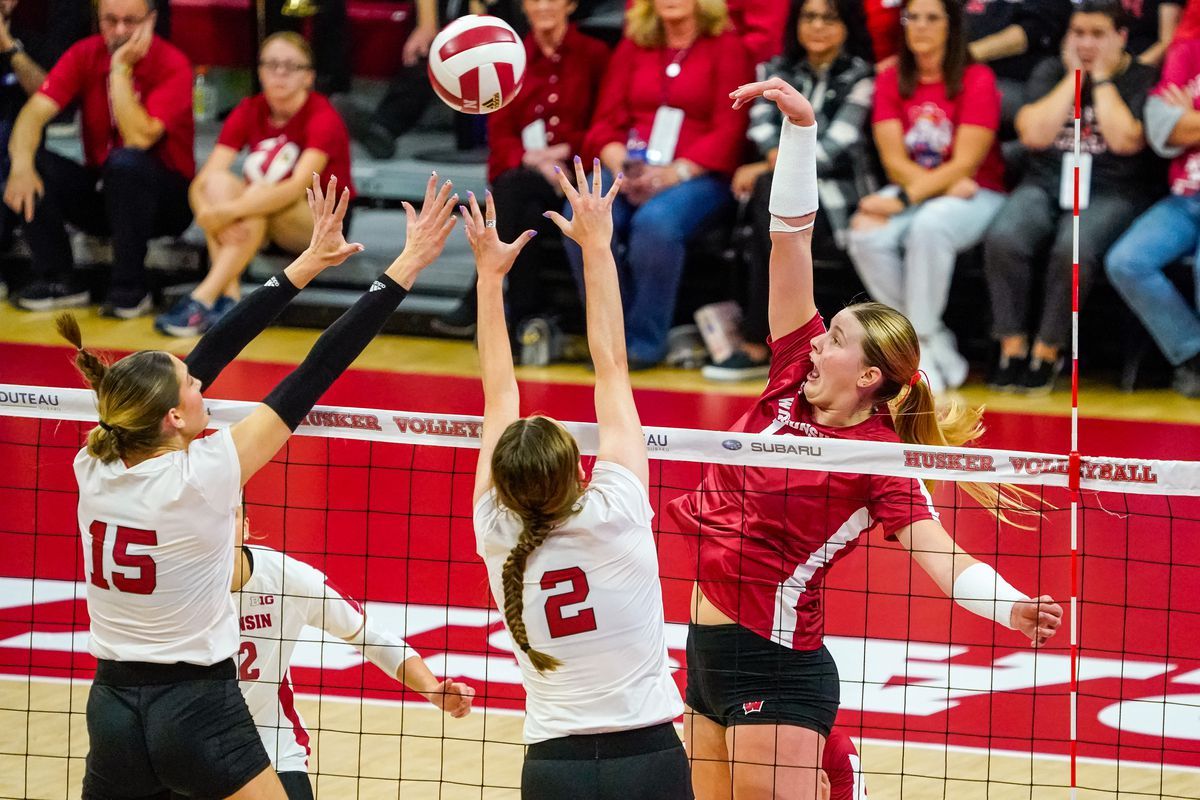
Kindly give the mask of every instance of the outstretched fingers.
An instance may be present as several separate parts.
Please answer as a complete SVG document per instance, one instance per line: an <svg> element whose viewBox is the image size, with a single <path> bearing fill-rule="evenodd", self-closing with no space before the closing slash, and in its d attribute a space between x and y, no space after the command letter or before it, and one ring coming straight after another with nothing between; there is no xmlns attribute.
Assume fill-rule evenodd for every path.
<svg viewBox="0 0 1200 800"><path fill-rule="evenodd" d="M618 173L615 178L607 193L604 194L603 199L606 205L611 206L619 192L620 187L623 183L624 179L623 173Z"/></svg>

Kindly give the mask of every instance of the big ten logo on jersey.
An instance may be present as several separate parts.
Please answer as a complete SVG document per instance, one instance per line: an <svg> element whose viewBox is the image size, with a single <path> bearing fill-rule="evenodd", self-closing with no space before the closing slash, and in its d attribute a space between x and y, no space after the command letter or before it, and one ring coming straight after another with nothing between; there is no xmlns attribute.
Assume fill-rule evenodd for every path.
<svg viewBox="0 0 1200 800"><path fill-rule="evenodd" d="M291 176L301 151L297 144L289 140L285 134L260 141L244 161L243 172L246 179L252 183L275 184Z"/></svg>
<svg viewBox="0 0 1200 800"><path fill-rule="evenodd" d="M275 595L251 595L249 604L250 606L273 605L275 604Z"/></svg>

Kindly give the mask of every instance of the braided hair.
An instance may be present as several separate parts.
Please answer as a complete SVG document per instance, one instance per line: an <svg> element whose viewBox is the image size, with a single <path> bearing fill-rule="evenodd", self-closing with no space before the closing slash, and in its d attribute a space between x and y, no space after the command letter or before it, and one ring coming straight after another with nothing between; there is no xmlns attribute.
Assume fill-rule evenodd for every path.
<svg viewBox="0 0 1200 800"><path fill-rule="evenodd" d="M74 365L97 395L99 424L89 432L87 442L88 454L105 463L151 451L163 437L163 419L168 412L179 404L180 386L174 362L169 354L161 351L140 351L112 363L84 347L78 321L71 313L62 313L54 320L58 333L76 349Z"/></svg>
<svg viewBox="0 0 1200 800"><path fill-rule="evenodd" d="M575 512L582 492L578 477L579 449L573 437L558 423L546 417L536 416L514 421L501 435L492 457L492 476L500 503L522 520L523 530L502 568L505 620L514 642L528 657L538 672L552 671L562 664L559 660L531 647L523 618L525 569L529 556L546 541L554 528Z"/></svg>

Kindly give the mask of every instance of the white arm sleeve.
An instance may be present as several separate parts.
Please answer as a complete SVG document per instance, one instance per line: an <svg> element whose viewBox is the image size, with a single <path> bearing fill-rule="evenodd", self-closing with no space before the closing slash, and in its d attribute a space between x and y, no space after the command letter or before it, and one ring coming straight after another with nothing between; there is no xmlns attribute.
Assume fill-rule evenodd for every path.
<svg viewBox="0 0 1200 800"><path fill-rule="evenodd" d="M408 645L403 639L389 632L375 629L368 617L357 634L346 640L363 654L365 658L390 677L399 679L401 665L410 658L420 657L419 653Z"/></svg>
<svg viewBox="0 0 1200 800"><path fill-rule="evenodd" d="M818 208L818 198L816 164L817 130L816 124L804 127L797 126L784 118L769 202L769 210L772 217L771 230L802 230L787 225L778 218L801 217L815 212Z"/></svg>
<svg viewBox="0 0 1200 800"><path fill-rule="evenodd" d="M962 607L982 617L992 620L1008 629L1015 629L1011 622L1012 607L1017 602L1031 599L1010 585L989 565L979 562L962 571L954 582L952 591L954 600Z"/></svg>

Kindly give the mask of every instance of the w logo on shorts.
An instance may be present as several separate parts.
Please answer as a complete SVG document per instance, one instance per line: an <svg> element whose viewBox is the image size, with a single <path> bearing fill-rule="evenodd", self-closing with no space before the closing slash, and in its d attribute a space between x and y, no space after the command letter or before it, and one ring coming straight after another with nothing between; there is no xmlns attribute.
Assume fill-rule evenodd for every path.
<svg viewBox="0 0 1200 800"><path fill-rule="evenodd" d="M758 701L754 701L744 702L742 705L744 714L748 715L752 713L757 713L761 711L765 701L760 700Z"/></svg>

